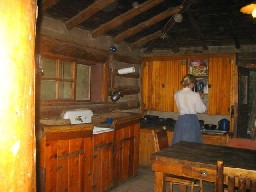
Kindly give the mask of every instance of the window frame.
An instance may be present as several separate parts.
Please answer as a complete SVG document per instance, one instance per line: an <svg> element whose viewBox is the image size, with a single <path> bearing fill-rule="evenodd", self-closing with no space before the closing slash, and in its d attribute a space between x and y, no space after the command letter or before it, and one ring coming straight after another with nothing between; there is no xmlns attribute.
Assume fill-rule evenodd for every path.
<svg viewBox="0 0 256 192"><path fill-rule="evenodd" d="M81 102L90 101L91 97L91 92L90 94L91 86L91 66L87 64L86 66L90 67L89 86L89 98L87 99L77 99L76 96L77 75L77 65L84 65L86 64L79 62L72 61L68 59L61 59L52 57L44 56L39 56L39 64L42 68L43 70L43 59L47 59L54 60L55 66L56 64L55 78L53 77L44 77L42 74L40 77L40 92L39 96L40 98L40 102L46 103L57 102ZM55 81L55 99L41 99L41 84L43 80ZM60 67L61 63L62 63L64 67L66 61L71 63L71 79L65 79L64 76L61 79L60 75L61 73L60 71ZM70 98L64 99L65 98L60 98L60 94L59 90L60 90L61 83L65 83L63 82L69 82L71 83L70 90ZM61 88L64 89L64 86ZM63 93L62 97L65 94ZM63 75L63 71L62 74Z"/></svg>

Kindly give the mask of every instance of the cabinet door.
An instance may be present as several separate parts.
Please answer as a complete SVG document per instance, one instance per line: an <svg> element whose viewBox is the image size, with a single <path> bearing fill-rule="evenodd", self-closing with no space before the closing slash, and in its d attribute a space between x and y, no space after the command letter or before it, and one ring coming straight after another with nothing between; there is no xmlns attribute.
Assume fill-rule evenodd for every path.
<svg viewBox="0 0 256 192"><path fill-rule="evenodd" d="M133 127L131 126L126 126L115 131L114 153L114 168L113 179L114 185L116 185L122 181L132 176L133 176L134 156L134 136Z"/></svg>
<svg viewBox="0 0 256 192"><path fill-rule="evenodd" d="M172 111L177 111L173 96L175 92L181 88L180 82L182 78L187 72L187 66L186 60L172 59L174 60L161 60L145 61L143 66L142 79L142 98L144 110L154 110L167 112Z"/></svg>
<svg viewBox="0 0 256 192"><path fill-rule="evenodd" d="M104 133L98 134L93 136L93 142L94 144L93 149L94 147L93 154L93 187L92 187L94 192L108 191L111 187L112 185L112 181L113 173L112 175L113 165L113 138L114 132L106 132L108 133Z"/></svg>
<svg viewBox="0 0 256 192"><path fill-rule="evenodd" d="M231 74L232 65L231 64L235 62L229 57L223 57L213 57L209 59L209 74L208 79L209 83L208 98L208 114L213 115L229 115L230 101L231 96L232 98L231 77L232 79Z"/></svg>
<svg viewBox="0 0 256 192"><path fill-rule="evenodd" d="M85 158L92 155L86 155L84 148L86 140L85 138L76 138L78 139L47 141L43 140L40 144L41 144L40 154L40 158L41 166L45 168L45 179L43 183L41 183L40 190L43 191L77 191L77 192L86 190L91 192L90 174L84 174L90 172L90 160Z"/></svg>
<svg viewBox="0 0 256 192"><path fill-rule="evenodd" d="M93 162L93 191L95 192L108 191L112 185L112 168L113 160L112 162L113 156L113 146L111 145L107 145L103 147L95 150L94 149Z"/></svg>
<svg viewBox="0 0 256 192"><path fill-rule="evenodd" d="M228 139L228 135L210 135L204 134L202 135L203 143L208 144L217 145L226 146L228 142L227 143Z"/></svg>

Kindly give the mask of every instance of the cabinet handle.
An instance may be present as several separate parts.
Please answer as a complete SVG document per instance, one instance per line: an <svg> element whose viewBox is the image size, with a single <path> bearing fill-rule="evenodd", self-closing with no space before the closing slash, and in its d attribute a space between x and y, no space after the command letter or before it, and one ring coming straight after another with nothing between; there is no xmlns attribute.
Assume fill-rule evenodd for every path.
<svg viewBox="0 0 256 192"><path fill-rule="evenodd" d="M206 177L207 175L207 171L202 170L202 171L199 172L201 176L202 176Z"/></svg>

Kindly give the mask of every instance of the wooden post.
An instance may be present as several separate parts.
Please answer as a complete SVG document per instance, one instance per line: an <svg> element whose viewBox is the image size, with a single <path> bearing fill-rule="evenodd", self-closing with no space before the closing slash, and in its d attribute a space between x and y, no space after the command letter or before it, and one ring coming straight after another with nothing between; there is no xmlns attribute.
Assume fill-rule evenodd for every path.
<svg viewBox="0 0 256 192"><path fill-rule="evenodd" d="M34 92L35 82L35 71L34 60L35 38L36 6L36 0L0 0L0 59L1 63L0 68L0 98L1 102L0 107L0 179L0 187L1 191L36 191L36 179L35 158L36 154L35 141L35 96Z"/></svg>

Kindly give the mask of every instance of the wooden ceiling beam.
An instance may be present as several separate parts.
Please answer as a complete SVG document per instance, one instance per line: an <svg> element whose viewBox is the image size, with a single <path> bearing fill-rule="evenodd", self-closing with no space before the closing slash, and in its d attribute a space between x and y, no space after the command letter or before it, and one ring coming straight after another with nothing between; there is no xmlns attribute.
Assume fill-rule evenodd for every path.
<svg viewBox="0 0 256 192"><path fill-rule="evenodd" d="M96 38L110 30L117 27L118 26L123 24L127 21L138 15L143 12L144 12L157 5L165 1L163 0L149 0L144 3L140 4L137 8L134 8L127 12L121 15L106 23L100 26L94 30L92 32L92 37L95 38Z"/></svg>
<svg viewBox="0 0 256 192"><path fill-rule="evenodd" d="M98 0L96 1L86 8L70 19L65 23L67 29L69 30L83 22L90 18L92 16L99 11L103 9L112 3L116 1L117 0Z"/></svg>
<svg viewBox="0 0 256 192"><path fill-rule="evenodd" d="M41 11L44 12L49 8L53 6L54 5L60 1L58 0L44 0L43 2L42 0L41 7Z"/></svg>
<svg viewBox="0 0 256 192"><path fill-rule="evenodd" d="M50 56L56 56L60 58L84 63L89 65L98 63L102 64L106 62L107 61L109 57L109 53L108 51L104 51L89 47L83 47L79 45L72 44L71 42L66 41L48 37L43 35L39 35L41 36L37 36L36 43L37 47L36 48L36 52L43 55Z"/></svg>
<svg viewBox="0 0 256 192"><path fill-rule="evenodd" d="M204 50L208 50L208 48L207 44L205 40L205 38L198 24L194 18L190 10L191 9L187 9L187 13L189 18L190 24L191 22L192 27L196 33L196 34L200 41L201 45Z"/></svg>
<svg viewBox="0 0 256 192"><path fill-rule="evenodd" d="M142 38L137 41L134 42L128 45L132 46L130 47L139 47L137 48L141 47L146 44L158 38L160 38L160 37L162 33L162 31L160 30L154 33L149 35Z"/></svg>
<svg viewBox="0 0 256 192"><path fill-rule="evenodd" d="M179 13L182 8L182 6L178 6L176 7L167 9L167 10L153 17L148 20L137 25L121 33L114 38L114 40L117 44L118 43L127 38L155 24L175 14Z"/></svg>

